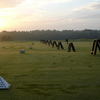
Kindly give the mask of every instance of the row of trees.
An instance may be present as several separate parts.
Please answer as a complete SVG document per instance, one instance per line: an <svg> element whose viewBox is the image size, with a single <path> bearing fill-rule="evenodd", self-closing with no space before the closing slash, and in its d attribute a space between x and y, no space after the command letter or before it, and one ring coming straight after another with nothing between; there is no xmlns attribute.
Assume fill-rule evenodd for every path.
<svg viewBox="0 0 100 100"><path fill-rule="evenodd" d="M41 30L25 31L4 31L0 32L0 40L3 41L12 41L12 40L16 41L21 40L30 41L43 39L46 40L65 40L66 38L69 39L79 39L83 38L88 39L99 39L100 37L100 30L96 30L86 29L84 30L64 30L60 31L56 30Z"/></svg>

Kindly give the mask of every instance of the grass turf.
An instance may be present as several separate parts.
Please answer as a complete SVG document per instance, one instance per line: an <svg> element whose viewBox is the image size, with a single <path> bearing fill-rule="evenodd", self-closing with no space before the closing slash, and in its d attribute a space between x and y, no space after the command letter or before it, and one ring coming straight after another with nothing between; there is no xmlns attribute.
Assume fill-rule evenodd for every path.
<svg viewBox="0 0 100 100"><path fill-rule="evenodd" d="M0 90L0 96L1 100L99 100L100 98L100 94L99 96L100 90L100 54L97 50L97 55L94 55L96 56L90 54L92 46L92 41L87 42L81 41L82 42L77 41L73 42L76 49L76 52L70 51L72 52L67 52L68 45L66 45L63 41L64 50L59 49L59 50L55 47L53 48L50 46L41 43L37 41L34 41L34 45L31 44L33 43L29 41L19 42L14 41L12 42L0 42L0 76L1 76L12 85L10 89L8 90ZM25 54L21 54L19 50L21 49L25 49ZM34 49L29 49L30 46L34 47L32 48Z"/></svg>

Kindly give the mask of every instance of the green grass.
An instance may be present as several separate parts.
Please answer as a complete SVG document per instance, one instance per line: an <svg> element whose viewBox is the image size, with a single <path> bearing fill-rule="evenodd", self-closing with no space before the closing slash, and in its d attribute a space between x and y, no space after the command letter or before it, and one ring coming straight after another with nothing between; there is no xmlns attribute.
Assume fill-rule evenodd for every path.
<svg viewBox="0 0 100 100"><path fill-rule="evenodd" d="M68 45L67 47L63 41L64 49L64 50L59 49L59 50L55 47L53 48L50 46L41 43L37 41L35 41L34 40L34 45L31 45L33 41L18 42L14 41L15 42L0 42L0 76L1 76L12 85L10 89L8 90L0 90L0 99L3 100L99 100L100 98L100 52L98 51L97 50L97 55L91 55L92 41L85 42L80 41L82 42L77 41L73 42L76 49L76 52L70 51L72 52L67 52ZM21 49L25 49L25 54L21 54L19 50ZM32 48L34 49L29 49L30 46L34 47Z"/></svg>

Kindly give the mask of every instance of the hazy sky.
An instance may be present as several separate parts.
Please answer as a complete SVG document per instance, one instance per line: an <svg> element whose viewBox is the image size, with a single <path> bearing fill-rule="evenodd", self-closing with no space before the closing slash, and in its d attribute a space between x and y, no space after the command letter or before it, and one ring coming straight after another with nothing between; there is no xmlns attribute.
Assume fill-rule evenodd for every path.
<svg viewBox="0 0 100 100"><path fill-rule="evenodd" d="M61 30L72 29L76 30L91 29L100 29L100 0L0 0L0 31L4 30L11 31L15 30L20 31L34 30L38 29L40 30L44 29L45 30L49 29L54 30L52 29Z"/></svg>

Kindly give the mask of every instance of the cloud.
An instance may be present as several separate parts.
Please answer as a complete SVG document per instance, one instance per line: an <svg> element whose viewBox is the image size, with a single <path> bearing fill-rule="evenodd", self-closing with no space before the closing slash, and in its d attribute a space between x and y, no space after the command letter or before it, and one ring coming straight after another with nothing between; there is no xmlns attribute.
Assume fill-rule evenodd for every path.
<svg viewBox="0 0 100 100"><path fill-rule="evenodd" d="M94 22L96 26L100 21L100 3L98 2L99 3L95 2L93 3L91 3L87 5L79 7L73 9L69 12L64 15L63 17L66 19L68 19L64 22L68 21L66 22L69 23L67 22L71 23L84 23L82 24L87 23L91 23L91 26L94 25Z"/></svg>
<svg viewBox="0 0 100 100"><path fill-rule="evenodd" d="M56 3L67 2L71 2L73 0L50 0L46 1L48 0L43 0L45 2L51 2ZM41 0L40 0L40 1L41 1Z"/></svg>
<svg viewBox="0 0 100 100"><path fill-rule="evenodd" d="M40 5L50 3L58 3L67 2L71 2L73 0L25 0L25 3L24 1L22 5Z"/></svg>
<svg viewBox="0 0 100 100"><path fill-rule="evenodd" d="M89 4L87 8L93 10L100 10L100 3L97 3L95 2L90 5Z"/></svg>
<svg viewBox="0 0 100 100"><path fill-rule="evenodd" d="M58 3L61 2L59 3L64 2L71 2L73 0L36 0L32 1L34 0L30 0L28 1L38 2L39 3L40 2L51 3L49 2L54 3ZM28 0L26 0L26 1L27 1Z"/></svg>
<svg viewBox="0 0 100 100"><path fill-rule="evenodd" d="M100 13L96 13L98 14L93 14L86 16L80 17L78 18L85 19L98 19L96 20L100 19Z"/></svg>
<svg viewBox="0 0 100 100"><path fill-rule="evenodd" d="M94 16L95 14L99 14L100 10L100 3L95 3L97 2L93 3L92 3L88 5L79 7L77 8L75 8L71 11L65 14L66 15L73 15L74 17L81 16L91 16L89 15L93 16L92 15Z"/></svg>
<svg viewBox="0 0 100 100"><path fill-rule="evenodd" d="M76 8L74 12L82 12L86 11L84 12L91 11L93 12L93 10L97 10L95 11L100 10L100 3L92 3L89 5L78 8Z"/></svg>
<svg viewBox="0 0 100 100"><path fill-rule="evenodd" d="M5 8L9 8L14 7L22 3L24 0L0 0L0 9Z"/></svg>

